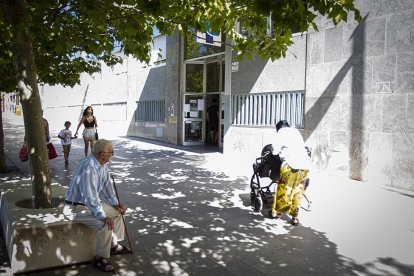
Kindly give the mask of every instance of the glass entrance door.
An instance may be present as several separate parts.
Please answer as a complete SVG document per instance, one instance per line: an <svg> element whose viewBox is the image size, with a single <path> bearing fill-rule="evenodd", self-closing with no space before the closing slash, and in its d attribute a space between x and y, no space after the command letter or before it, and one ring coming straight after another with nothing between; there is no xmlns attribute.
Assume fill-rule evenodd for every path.
<svg viewBox="0 0 414 276"><path fill-rule="evenodd" d="M201 145L222 146L222 139L219 138L222 136L221 125L221 102L220 98L224 85L224 80L222 72L224 71L224 62L219 59L210 60L204 59L202 60L189 62L185 63L185 80L183 106L183 145ZM213 113L208 118L212 120L207 120L207 112Z"/></svg>
<svg viewBox="0 0 414 276"><path fill-rule="evenodd" d="M206 113L205 130L206 134L205 145L217 147L222 147L223 138L221 138L223 134L222 126L223 122L222 113L223 115L222 107L221 94L224 90L224 85L225 83L224 78L225 62L219 59L220 60L214 60L206 63Z"/></svg>
<svg viewBox="0 0 414 276"><path fill-rule="evenodd" d="M195 145L204 143L204 131L203 127L204 113L204 95L186 95L184 103L184 141L186 145Z"/></svg>
<svg viewBox="0 0 414 276"><path fill-rule="evenodd" d="M205 91L204 86L204 61L197 61L199 62L187 63L185 66L185 89L183 110L184 126L183 145L204 145L204 95Z"/></svg>

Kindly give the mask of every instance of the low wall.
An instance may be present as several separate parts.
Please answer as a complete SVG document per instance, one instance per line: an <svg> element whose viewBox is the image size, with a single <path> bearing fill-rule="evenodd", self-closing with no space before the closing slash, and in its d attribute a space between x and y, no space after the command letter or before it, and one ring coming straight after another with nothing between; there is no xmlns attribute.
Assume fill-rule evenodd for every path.
<svg viewBox="0 0 414 276"><path fill-rule="evenodd" d="M74 224L63 218L63 204L65 188L56 183L52 183L53 201L53 205L58 207L46 209L36 209L19 207L21 203L30 200L32 188L29 181L22 180L14 183L2 183L1 187L0 208L0 218L11 266L12 273L19 273L44 269L87 262L91 261L95 253L96 234L94 230L81 224Z"/></svg>

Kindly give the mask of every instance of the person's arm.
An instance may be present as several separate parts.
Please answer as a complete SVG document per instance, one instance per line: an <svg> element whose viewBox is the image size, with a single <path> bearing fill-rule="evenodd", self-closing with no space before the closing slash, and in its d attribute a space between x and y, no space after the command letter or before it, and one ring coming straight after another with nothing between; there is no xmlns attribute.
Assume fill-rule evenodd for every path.
<svg viewBox="0 0 414 276"><path fill-rule="evenodd" d="M280 132L277 132L275 138L275 142L272 144L273 148L273 155L279 155L284 145L284 140Z"/></svg>
<svg viewBox="0 0 414 276"><path fill-rule="evenodd" d="M99 220L103 220L107 217L104 211L99 197L99 193L98 189L99 181L98 170L89 165L84 170L81 176L80 182L82 183L81 188L81 192L85 198L85 202L83 202L91 211L94 216Z"/></svg>
<svg viewBox="0 0 414 276"><path fill-rule="evenodd" d="M104 187L101 193L102 195L102 199L112 206L119 206L119 204L113 184L111 181L109 170L107 166L106 166L105 170L103 173L102 180Z"/></svg>
<svg viewBox="0 0 414 276"><path fill-rule="evenodd" d="M70 139L77 139L77 136L72 136L72 132L70 130Z"/></svg>
<svg viewBox="0 0 414 276"><path fill-rule="evenodd" d="M58 138L63 139L65 138L61 136L62 132L62 131L58 134Z"/></svg>
<svg viewBox="0 0 414 276"><path fill-rule="evenodd" d="M92 117L94 117L95 125L96 130L98 127L98 125L97 120L95 116Z"/></svg>
<svg viewBox="0 0 414 276"><path fill-rule="evenodd" d="M78 125L75 133L75 137L77 137L78 131L80 127L84 121L84 118L86 117L83 116L80 121Z"/></svg>
<svg viewBox="0 0 414 276"><path fill-rule="evenodd" d="M108 203L116 209L123 215L126 213L126 207L118 201L114 187L110 180L110 175L108 167L106 165L105 171L102 176L104 188L101 193L101 198L102 198ZM109 230L115 229L114 228L114 222L112 218L106 217L103 221L105 225L107 225Z"/></svg>
<svg viewBox="0 0 414 276"><path fill-rule="evenodd" d="M44 123L46 138L47 142L49 142L50 138L50 134L48 121L45 119L44 118Z"/></svg>

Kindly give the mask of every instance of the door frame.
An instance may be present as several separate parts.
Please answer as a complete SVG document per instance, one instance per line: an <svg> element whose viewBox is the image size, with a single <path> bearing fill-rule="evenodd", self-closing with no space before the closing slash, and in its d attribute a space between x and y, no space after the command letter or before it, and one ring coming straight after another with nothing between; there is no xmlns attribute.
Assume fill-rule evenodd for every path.
<svg viewBox="0 0 414 276"><path fill-rule="evenodd" d="M218 148L222 148L223 145L221 137L222 137L222 107L223 83L224 81L222 71L225 70L225 66L223 66L224 58L224 53L216 54L210 56L206 56L185 61L183 61L182 88L182 103L183 103L181 112L182 116L182 145L189 146L206 145L206 135L210 135L206 131L206 113L207 107L206 100L209 95L218 95L219 114L218 141ZM203 87L202 92L186 92L186 85L187 65L190 64L203 64ZM185 104L186 96L201 96L204 101L204 109L201 118L186 118L184 110ZM219 91L207 93L206 91L207 81L207 64L211 63L220 63L219 84ZM185 141L186 135L185 137L186 126L185 128L186 121L202 121L202 141ZM219 58L208 60L215 57Z"/></svg>

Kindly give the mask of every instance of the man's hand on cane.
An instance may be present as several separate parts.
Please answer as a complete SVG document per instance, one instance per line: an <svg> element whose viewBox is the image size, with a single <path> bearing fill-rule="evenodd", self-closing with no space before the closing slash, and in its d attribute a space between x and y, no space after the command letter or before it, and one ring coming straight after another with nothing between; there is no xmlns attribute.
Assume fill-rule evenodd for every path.
<svg viewBox="0 0 414 276"><path fill-rule="evenodd" d="M124 205L120 203L117 207L121 214L124 215L126 213L126 209Z"/></svg>
<svg viewBox="0 0 414 276"><path fill-rule="evenodd" d="M121 217L125 228L125 232L130 248L130 253L133 254L132 247L129 237L125 221L123 214L124 216L126 209L124 205L120 203L119 197L115 183L115 180L113 175L111 175L112 181L113 181L113 185L118 203L119 203L117 207L120 212L121 212Z"/></svg>

